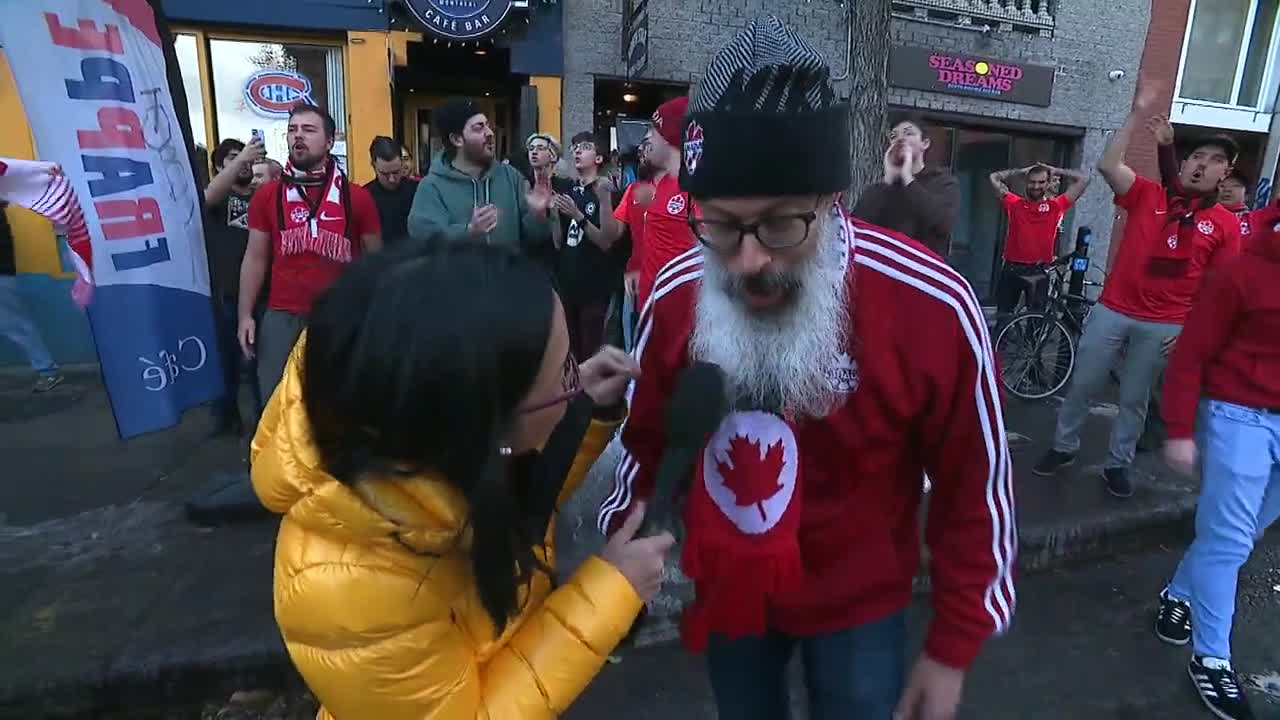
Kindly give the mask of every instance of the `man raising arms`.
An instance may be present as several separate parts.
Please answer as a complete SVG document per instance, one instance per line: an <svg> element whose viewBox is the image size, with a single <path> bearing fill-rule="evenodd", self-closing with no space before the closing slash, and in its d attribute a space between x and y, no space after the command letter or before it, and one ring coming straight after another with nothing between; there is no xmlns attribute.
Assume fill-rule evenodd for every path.
<svg viewBox="0 0 1280 720"><path fill-rule="evenodd" d="M1043 282L1044 274L1040 266L1053 262L1057 253L1056 243L1059 229L1066 213L1088 187L1089 176L1076 171L1062 170L1043 164L1037 164L1026 168L1005 170L992 173L989 178L992 187L1008 215L1008 231L1003 253L1003 266L997 286L997 310L1003 316L1011 314L1025 291L1027 305L1036 302L1031 283L1037 279ZM1049 187L1054 176L1065 177L1073 182L1066 193L1048 197ZM1025 197L1013 193L1006 183L1015 174L1025 178Z"/></svg>
<svg viewBox="0 0 1280 720"><path fill-rule="evenodd" d="M1067 395L1059 412L1053 446L1034 468L1037 475L1051 475L1074 462L1080 446L1080 434L1092 400L1108 381L1117 356L1124 350L1118 414L1112 428L1108 457L1102 472L1107 491L1125 499L1135 492L1128 473L1146 417L1151 386L1166 364L1166 349L1178 336L1208 266L1240 252L1241 240L1239 221L1216 201L1218 184L1229 174L1238 152L1234 140L1222 135L1195 142L1180 168L1177 187L1169 188L1136 174L1123 160L1132 135L1152 114L1160 93L1140 81L1134 106L1124 125L1113 136L1097 167L1115 194L1115 204L1128 212L1119 248L1098 305L1092 310L1078 349L1078 359Z"/></svg>

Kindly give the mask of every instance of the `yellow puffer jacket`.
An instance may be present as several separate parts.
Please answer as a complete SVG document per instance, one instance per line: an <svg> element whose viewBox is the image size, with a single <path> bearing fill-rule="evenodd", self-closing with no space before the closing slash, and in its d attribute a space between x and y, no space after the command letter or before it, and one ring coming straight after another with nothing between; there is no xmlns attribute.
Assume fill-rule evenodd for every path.
<svg viewBox="0 0 1280 720"><path fill-rule="evenodd" d="M267 407L252 446L252 478L257 495L269 509L283 514L275 555L274 590L275 616L292 660L322 705L319 720L519 720L557 717L577 698L630 627L642 604L630 583L611 565L596 556L588 560L567 583L552 592L548 577L537 575L523 599L523 610L498 637L473 584L464 527L465 499L440 477L369 479L353 489L323 472L301 399L300 342L280 386ZM575 490L609 439L610 425L592 423L561 494L561 501Z"/></svg>

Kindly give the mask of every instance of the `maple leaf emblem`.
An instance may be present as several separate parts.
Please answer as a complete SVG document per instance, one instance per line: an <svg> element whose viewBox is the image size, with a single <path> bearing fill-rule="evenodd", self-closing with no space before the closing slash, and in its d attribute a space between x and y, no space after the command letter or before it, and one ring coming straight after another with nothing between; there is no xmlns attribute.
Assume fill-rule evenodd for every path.
<svg viewBox="0 0 1280 720"><path fill-rule="evenodd" d="M736 503L742 507L754 506L758 509L762 522L769 520L763 503L785 487L779 480L784 464L784 445L781 438L762 451L760 441L751 440L742 435L736 435L730 440L726 461L717 461L717 468L725 485L734 495Z"/></svg>

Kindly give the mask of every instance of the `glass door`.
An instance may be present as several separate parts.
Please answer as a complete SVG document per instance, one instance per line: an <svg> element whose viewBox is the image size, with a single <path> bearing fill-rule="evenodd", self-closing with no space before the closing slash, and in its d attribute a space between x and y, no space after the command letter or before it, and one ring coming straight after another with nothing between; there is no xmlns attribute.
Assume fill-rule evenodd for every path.
<svg viewBox="0 0 1280 720"><path fill-rule="evenodd" d="M1008 134L957 128L954 132L952 172L957 179L961 198L959 215L953 233L950 263L970 281L978 298L990 297L1001 242L1004 220L1002 207L991 188L989 177L991 173L1009 167L1011 162L1011 142Z"/></svg>

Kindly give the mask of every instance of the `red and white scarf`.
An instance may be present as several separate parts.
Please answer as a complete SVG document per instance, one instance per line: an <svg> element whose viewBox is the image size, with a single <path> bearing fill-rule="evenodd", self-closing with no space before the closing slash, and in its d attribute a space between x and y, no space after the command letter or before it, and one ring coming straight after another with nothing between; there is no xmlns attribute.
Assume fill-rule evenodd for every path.
<svg viewBox="0 0 1280 720"><path fill-rule="evenodd" d="M281 185L280 212L281 239L278 252L282 255L314 254L342 263L351 262L353 252L348 223L349 192L345 176L331 159L318 169L300 172L287 163ZM313 205L305 189L319 185L325 185L319 202Z"/></svg>
<svg viewBox="0 0 1280 720"><path fill-rule="evenodd" d="M91 300L93 284L90 236L78 198L69 180L56 163L0 158L0 200L29 209L43 216L65 231L78 277L72 288L72 298L82 310Z"/></svg>

